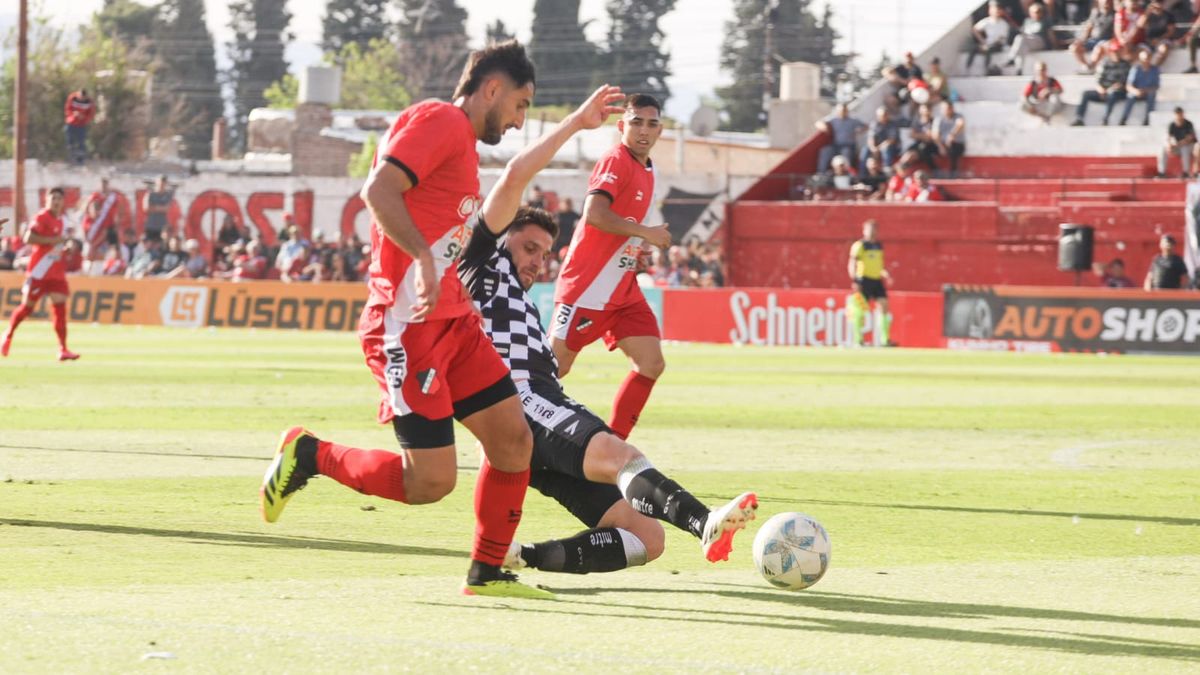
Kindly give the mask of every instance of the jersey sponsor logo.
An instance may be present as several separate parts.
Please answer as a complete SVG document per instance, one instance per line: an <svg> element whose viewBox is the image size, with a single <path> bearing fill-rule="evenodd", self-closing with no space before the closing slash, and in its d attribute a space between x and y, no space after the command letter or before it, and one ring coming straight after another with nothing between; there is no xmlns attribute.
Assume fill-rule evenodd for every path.
<svg viewBox="0 0 1200 675"><path fill-rule="evenodd" d="M384 349L388 364L385 370L385 375L391 388L398 389L402 386L406 373L407 356L403 346L401 346Z"/></svg>
<svg viewBox="0 0 1200 675"><path fill-rule="evenodd" d="M172 327L195 328L205 324L206 310L209 298L209 288L194 286L172 286L164 296L159 305L160 318L163 325Z"/></svg>
<svg viewBox="0 0 1200 675"><path fill-rule="evenodd" d="M577 431L579 420L577 419L571 423L564 431L565 434L570 435L575 434Z"/></svg>
<svg viewBox="0 0 1200 675"><path fill-rule="evenodd" d="M443 259L449 263L454 263L464 252L469 240L470 235L465 223L456 227L452 232L449 240L446 242L445 249L442 254Z"/></svg>
<svg viewBox="0 0 1200 675"><path fill-rule="evenodd" d="M614 183L618 180L618 176L612 172L605 172L598 177L599 182L604 183Z"/></svg>
<svg viewBox="0 0 1200 675"><path fill-rule="evenodd" d="M440 382L437 378L437 373L436 369L431 368L426 370L418 372L417 376L421 393L428 395L436 394L440 388Z"/></svg>

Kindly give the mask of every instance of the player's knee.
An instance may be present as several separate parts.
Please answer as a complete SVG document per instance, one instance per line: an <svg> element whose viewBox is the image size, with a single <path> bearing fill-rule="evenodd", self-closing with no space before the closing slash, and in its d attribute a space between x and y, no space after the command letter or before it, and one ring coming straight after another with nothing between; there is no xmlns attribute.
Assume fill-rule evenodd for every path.
<svg viewBox="0 0 1200 675"><path fill-rule="evenodd" d="M495 442L486 446L488 461L493 467L506 472L519 472L528 468L532 454L533 436L523 418L520 425L513 425L495 438Z"/></svg>
<svg viewBox="0 0 1200 675"><path fill-rule="evenodd" d="M665 360L661 353L644 356L635 361L635 366L638 373L651 379L658 379L665 370L666 365Z"/></svg>
<svg viewBox="0 0 1200 675"><path fill-rule="evenodd" d="M456 482L456 475L452 473L448 475L426 475L406 486L406 502L412 505L428 504L437 502L448 495L454 490Z"/></svg>
<svg viewBox="0 0 1200 675"><path fill-rule="evenodd" d="M647 562L658 559L664 553L665 547L665 535L664 528L656 521L652 521L652 527L641 528L645 531L637 534L642 541L646 550Z"/></svg>

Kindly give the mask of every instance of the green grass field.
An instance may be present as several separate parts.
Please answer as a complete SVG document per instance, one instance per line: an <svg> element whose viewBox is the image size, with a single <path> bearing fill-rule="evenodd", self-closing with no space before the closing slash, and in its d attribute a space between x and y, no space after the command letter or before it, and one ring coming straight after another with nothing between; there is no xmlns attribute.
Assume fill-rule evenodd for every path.
<svg viewBox="0 0 1200 675"><path fill-rule="evenodd" d="M294 499L277 525L259 519L256 490L280 429L300 422L327 437L368 447L394 447L389 428L372 423L377 395L352 335L71 326L79 363L55 363L52 332L44 322L25 323L0 376L0 672L322 672L485 669L506 672L820 671L855 672L1196 672L1200 667L1200 359L667 346L668 370L632 438L660 467L711 504L750 488L761 496L763 517L782 511L809 512L828 528L833 544L832 567L819 585L797 594L772 590L753 569L749 548L757 523L739 536L729 563L704 563L695 539L669 529L666 556L646 567L608 575L568 576L531 572L524 577L558 593L554 602L468 598L458 594L470 544L475 451L460 427L460 488L443 503L415 508L365 497L325 479L316 481ZM625 365L594 347L580 356L566 389L604 416ZM519 540L571 534L582 528L554 503L531 491Z"/></svg>

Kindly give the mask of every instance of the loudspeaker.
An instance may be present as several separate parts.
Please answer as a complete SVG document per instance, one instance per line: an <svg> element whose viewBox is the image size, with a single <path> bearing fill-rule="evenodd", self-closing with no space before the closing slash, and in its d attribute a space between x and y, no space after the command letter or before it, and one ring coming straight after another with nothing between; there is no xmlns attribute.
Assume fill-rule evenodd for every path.
<svg viewBox="0 0 1200 675"><path fill-rule="evenodd" d="M1063 271L1085 271L1090 270L1093 262L1094 238L1094 228L1088 225L1070 224L1064 223L1059 226L1060 232L1058 240L1058 270Z"/></svg>

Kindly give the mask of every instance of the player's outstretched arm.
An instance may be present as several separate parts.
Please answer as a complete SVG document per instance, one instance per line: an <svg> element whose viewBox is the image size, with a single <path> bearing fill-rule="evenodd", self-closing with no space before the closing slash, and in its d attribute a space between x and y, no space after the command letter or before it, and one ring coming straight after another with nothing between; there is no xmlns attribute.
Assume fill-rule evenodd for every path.
<svg viewBox="0 0 1200 675"><path fill-rule="evenodd" d="M557 151L579 130L599 128L610 114L619 114L622 109L614 104L624 97L619 87L605 85L600 87L576 110L569 115L552 130L524 149L509 161L500 179L487 196L483 208L484 219L490 229L497 234L505 229L516 214L524 189L537 173L550 163Z"/></svg>

